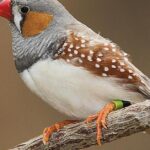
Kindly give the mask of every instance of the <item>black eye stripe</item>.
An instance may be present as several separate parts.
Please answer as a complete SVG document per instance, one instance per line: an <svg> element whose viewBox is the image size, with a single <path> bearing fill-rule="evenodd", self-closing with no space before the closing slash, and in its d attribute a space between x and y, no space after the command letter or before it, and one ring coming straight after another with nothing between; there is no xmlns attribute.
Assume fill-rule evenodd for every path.
<svg viewBox="0 0 150 150"><path fill-rule="evenodd" d="M26 16L26 15L30 10L31 9L27 6L22 6L21 8L20 6L20 11L22 18L21 22L20 20L20 25L21 31L22 33L22 27L24 23Z"/></svg>

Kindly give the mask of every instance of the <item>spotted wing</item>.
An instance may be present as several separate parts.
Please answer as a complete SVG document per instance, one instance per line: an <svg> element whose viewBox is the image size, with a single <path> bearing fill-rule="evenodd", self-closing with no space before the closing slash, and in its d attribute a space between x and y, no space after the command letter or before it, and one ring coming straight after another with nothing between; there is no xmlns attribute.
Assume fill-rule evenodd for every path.
<svg viewBox="0 0 150 150"><path fill-rule="evenodd" d="M150 97L150 81L148 77L147 77L140 71L130 62L128 58L128 54L127 54L120 49L117 45L109 41L105 42L97 42L96 43L94 39L88 39L84 37L76 35L72 32L64 44L61 50L60 54L56 54L55 57L57 59L63 59L67 62L72 64L76 66L82 67L87 70L88 70L92 73L102 77L114 77L118 79L121 79L121 82L128 83L133 85L137 88L135 89L140 91L147 96Z"/></svg>

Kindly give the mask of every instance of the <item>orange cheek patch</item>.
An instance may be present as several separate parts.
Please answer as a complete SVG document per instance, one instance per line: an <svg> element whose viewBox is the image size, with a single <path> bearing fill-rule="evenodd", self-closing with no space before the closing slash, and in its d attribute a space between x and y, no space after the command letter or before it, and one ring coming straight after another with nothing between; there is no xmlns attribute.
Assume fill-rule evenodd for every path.
<svg viewBox="0 0 150 150"><path fill-rule="evenodd" d="M22 35L25 37L30 37L36 35L40 33L47 28L50 23L51 23L53 19L53 15L47 14L48 13L35 12L29 11L31 12L27 13L22 27Z"/></svg>

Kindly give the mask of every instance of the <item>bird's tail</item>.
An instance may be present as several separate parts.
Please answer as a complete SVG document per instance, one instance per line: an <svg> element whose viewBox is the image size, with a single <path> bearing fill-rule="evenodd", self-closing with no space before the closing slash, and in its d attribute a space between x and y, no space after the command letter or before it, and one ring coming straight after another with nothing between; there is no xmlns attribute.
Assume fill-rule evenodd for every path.
<svg viewBox="0 0 150 150"><path fill-rule="evenodd" d="M150 99L150 78L148 77L137 68L130 62L128 60L128 65L135 70L136 74L137 74L141 81L140 85L138 85L138 88L140 92L146 96L146 98Z"/></svg>
<svg viewBox="0 0 150 150"><path fill-rule="evenodd" d="M141 81L140 85L137 86L139 87L137 87L141 93L145 95L147 99L150 99L150 78L145 75L144 76L144 72L143 74L139 69L135 67L132 63L128 62L128 65L132 67L133 68L140 79ZM144 132L145 133L150 134L150 129L149 129Z"/></svg>
<svg viewBox="0 0 150 150"><path fill-rule="evenodd" d="M144 76L142 81L142 85L140 87L139 85L139 89L149 100L150 98L150 79L146 76Z"/></svg>

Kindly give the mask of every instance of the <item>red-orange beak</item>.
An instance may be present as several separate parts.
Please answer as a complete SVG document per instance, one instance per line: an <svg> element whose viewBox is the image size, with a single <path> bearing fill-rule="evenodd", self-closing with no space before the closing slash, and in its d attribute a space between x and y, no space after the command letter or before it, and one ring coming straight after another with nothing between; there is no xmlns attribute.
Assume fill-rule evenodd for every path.
<svg viewBox="0 0 150 150"><path fill-rule="evenodd" d="M9 20L10 20L12 15L11 10L11 0L0 0L0 16L1 16Z"/></svg>

